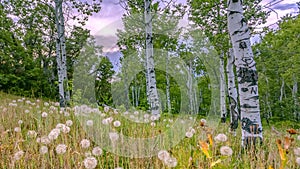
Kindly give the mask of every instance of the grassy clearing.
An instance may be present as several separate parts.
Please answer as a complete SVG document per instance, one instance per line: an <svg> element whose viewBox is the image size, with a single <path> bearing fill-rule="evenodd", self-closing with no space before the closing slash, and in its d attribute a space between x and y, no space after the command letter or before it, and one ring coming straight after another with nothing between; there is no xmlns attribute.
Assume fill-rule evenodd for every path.
<svg viewBox="0 0 300 169"><path fill-rule="evenodd" d="M83 128L96 127L106 119L107 125L111 127L112 131L133 137L152 137L159 134L163 131L168 130L175 122L175 117L163 116L158 120L151 122L151 116L147 117L150 123L136 124L120 115L125 112L116 112L112 110L99 112L100 111L87 109L83 111L95 111L102 117L98 118L89 115L89 119L83 119L85 121L91 120L84 127L79 123L82 119L76 117L76 111L72 108L68 108L63 111L59 109L57 104L49 101L25 98L0 93L0 164L1 168L96 168L108 169L120 167L124 169L131 168L151 168L155 169L160 168L170 168L174 166L179 169L192 168L216 168L214 169L233 168L272 168L276 169L283 168L300 168L296 161L298 152L296 148L300 146L299 134L290 135L286 130L297 126L296 124L282 122L276 125L276 131L272 130L270 126L264 125L264 145L242 152L240 145L240 132L235 138L228 130L229 124L220 124L215 130L211 130L210 126L202 126L199 117L193 128L188 130L187 136L180 143L169 150L164 155L161 151L159 158L157 155L150 158L132 158L119 156L109 152L104 148L100 149L92 137L88 133L89 129ZM133 112L129 112L128 117L138 119L139 114ZM59 130L57 138L49 141L49 138L55 138L55 127ZM66 149L62 147L58 147L59 143L65 145ZM169 154L170 158L162 156ZM225 134L225 136L220 135L216 137L220 133ZM299 129L295 128L298 133ZM232 155L230 151L232 148Z"/></svg>

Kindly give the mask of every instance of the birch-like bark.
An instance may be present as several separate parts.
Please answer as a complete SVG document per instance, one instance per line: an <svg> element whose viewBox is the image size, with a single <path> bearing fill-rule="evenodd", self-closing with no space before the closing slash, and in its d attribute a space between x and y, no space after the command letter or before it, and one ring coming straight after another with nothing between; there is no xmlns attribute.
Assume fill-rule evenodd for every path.
<svg viewBox="0 0 300 169"><path fill-rule="evenodd" d="M283 78L282 77L282 82L280 90L280 94L279 101L282 102L284 93L284 87L285 83Z"/></svg>
<svg viewBox="0 0 300 169"><path fill-rule="evenodd" d="M220 73L220 104L221 118L221 122L224 123L226 122L226 118L227 114L226 109L226 100L225 83L225 78L224 65L224 61L223 52L220 57L220 65L219 69Z"/></svg>
<svg viewBox="0 0 300 169"><path fill-rule="evenodd" d="M152 114L159 114L159 105L158 94L156 85L156 81L154 65L153 46L152 24L151 8L150 8L152 0L146 0L144 1L145 5L145 13L144 11L145 19L146 41L146 50L145 48L146 54L146 74L147 74L146 78L148 78L147 84L148 88L147 95L150 106L150 111L151 109Z"/></svg>
<svg viewBox="0 0 300 169"><path fill-rule="evenodd" d="M238 85L240 105L241 110L242 132L242 146L248 146L256 143L256 139L259 138L261 143L263 138L262 131L262 126L261 122L259 102L258 87L258 74L256 68L256 64L253 58L253 54L250 41L250 30L245 19L243 15L243 11L242 0L228 0L228 28L234 52L236 69L237 69Z"/></svg>
<svg viewBox="0 0 300 169"><path fill-rule="evenodd" d="M60 107L65 107L65 96L64 92L63 75L62 67L61 54L61 41L60 37L61 33L60 18L59 19L60 13L59 15L60 11L61 1L59 0L55 0L55 11L56 25L57 31L56 48L56 58L57 64L58 78L59 96Z"/></svg>
<svg viewBox="0 0 300 169"><path fill-rule="evenodd" d="M292 96L294 100L295 109L294 110L294 117L297 121L299 117L298 106L299 106L297 92L298 94L298 84L295 74L293 74L292 80L293 78L293 83Z"/></svg>
<svg viewBox="0 0 300 169"><path fill-rule="evenodd" d="M234 134L234 135L236 134L236 130L238 126L239 117L238 102L238 95L236 86L235 82L234 65L234 59L233 50L231 47L229 50L227 61L226 71L228 80L228 91L230 110L230 129Z"/></svg>
<svg viewBox="0 0 300 169"><path fill-rule="evenodd" d="M60 40L61 54L61 61L63 80L65 95L65 101L68 103L70 100L70 92L68 88L67 68L66 50L65 39L65 32L64 17L62 8L62 4L63 0L59 0L59 19L60 25L59 23L60 28L60 32L59 36Z"/></svg>
<svg viewBox="0 0 300 169"><path fill-rule="evenodd" d="M168 72L169 57L169 53L168 52L166 59L166 93L167 105L168 113L171 114L171 108L170 93L170 84Z"/></svg>

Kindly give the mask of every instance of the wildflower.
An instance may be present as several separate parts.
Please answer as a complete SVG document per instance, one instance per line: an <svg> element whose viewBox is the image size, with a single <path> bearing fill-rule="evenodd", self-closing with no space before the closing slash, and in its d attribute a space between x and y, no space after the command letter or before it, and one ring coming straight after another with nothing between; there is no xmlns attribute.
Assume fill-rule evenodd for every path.
<svg viewBox="0 0 300 169"><path fill-rule="evenodd" d="M121 167L117 167L114 169L124 169Z"/></svg>
<svg viewBox="0 0 300 169"><path fill-rule="evenodd" d="M163 161L171 156L170 155L168 152L169 151L164 150L160 150L158 153L158 158Z"/></svg>
<svg viewBox="0 0 300 169"><path fill-rule="evenodd" d="M297 140L299 140L300 142L300 135L298 135Z"/></svg>
<svg viewBox="0 0 300 169"><path fill-rule="evenodd" d="M86 169L92 169L96 168L97 164L97 162L96 158L92 157L88 157L84 159L84 165Z"/></svg>
<svg viewBox="0 0 300 169"><path fill-rule="evenodd" d="M19 160L23 157L24 153L25 152L21 150L17 152L14 154L14 160Z"/></svg>
<svg viewBox="0 0 300 169"><path fill-rule="evenodd" d="M45 118L49 115L45 112L43 112L42 115L43 118Z"/></svg>
<svg viewBox="0 0 300 169"><path fill-rule="evenodd" d="M69 127L65 125L60 129L63 133L69 133L70 131L70 127Z"/></svg>
<svg viewBox="0 0 300 169"><path fill-rule="evenodd" d="M294 153L296 156L300 156L300 147L296 148L294 148Z"/></svg>
<svg viewBox="0 0 300 169"><path fill-rule="evenodd" d="M157 120L157 117L153 115L150 117L151 122L152 121L153 121Z"/></svg>
<svg viewBox="0 0 300 169"><path fill-rule="evenodd" d="M155 127L156 123L155 125L155 122L151 122L150 126L151 125L153 127Z"/></svg>
<svg viewBox="0 0 300 169"><path fill-rule="evenodd" d="M47 106L45 107L49 106L49 103L48 102L44 102L44 106Z"/></svg>
<svg viewBox="0 0 300 169"><path fill-rule="evenodd" d="M113 125L116 127L119 127L121 125L120 121L114 121Z"/></svg>
<svg viewBox="0 0 300 169"><path fill-rule="evenodd" d="M27 108L24 112L26 113L26 114L30 112Z"/></svg>
<svg viewBox="0 0 300 169"><path fill-rule="evenodd" d="M67 146L64 144L58 144L56 148L56 153L59 154L64 154L66 152Z"/></svg>
<svg viewBox="0 0 300 169"><path fill-rule="evenodd" d="M108 123L112 123L113 119L112 117L108 117L107 119Z"/></svg>
<svg viewBox="0 0 300 169"><path fill-rule="evenodd" d="M14 131L17 133L21 132L21 128L20 127L16 127L15 126Z"/></svg>
<svg viewBox="0 0 300 169"><path fill-rule="evenodd" d="M114 132L110 132L109 135L110 140L113 142L117 141L119 137L118 133Z"/></svg>
<svg viewBox="0 0 300 169"><path fill-rule="evenodd" d="M55 102L54 105L55 106L57 107L61 105L60 104L59 102Z"/></svg>
<svg viewBox="0 0 300 169"><path fill-rule="evenodd" d="M109 111L109 107L105 106L104 109L105 112L108 112Z"/></svg>
<svg viewBox="0 0 300 169"><path fill-rule="evenodd" d="M222 146L220 149L220 153L225 156L231 156L233 153L232 149L230 147L226 146Z"/></svg>
<svg viewBox="0 0 300 169"><path fill-rule="evenodd" d="M70 127L70 126L74 125L73 124L72 120L67 120L66 123L66 125Z"/></svg>
<svg viewBox="0 0 300 169"><path fill-rule="evenodd" d="M40 143L45 144L50 144L51 141L50 140L47 136L42 136L40 139Z"/></svg>
<svg viewBox="0 0 300 169"><path fill-rule="evenodd" d="M58 138L56 137L58 137L60 133L60 129L54 128L56 129L51 130L49 134L48 133L48 137L50 140L54 140Z"/></svg>
<svg viewBox="0 0 300 169"><path fill-rule="evenodd" d="M114 113L114 114L118 114L119 113L115 108Z"/></svg>
<svg viewBox="0 0 300 169"><path fill-rule="evenodd" d="M217 142L226 142L227 140L227 136L224 134L219 134L213 139Z"/></svg>
<svg viewBox="0 0 300 169"><path fill-rule="evenodd" d="M126 111L122 114L127 115L130 113L127 111Z"/></svg>
<svg viewBox="0 0 300 169"><path fill-rule="evenodd" d="M42 146L40 149L40 154L46 154L48 151L48 147L46 146Z"/></svg>
<svg viewBox="0 0 300 169"><path fill-rule="evenodd" d="M296 162L300 167L300 157L298 157L296 158Z"/></svg>
<svg viewBox="0 0 300 169"><path fill-rule="evenodd" d="M298 133L295 129L291 128L292 129L285 130L291 135L298 134Z"/></svg>
<svg viewBox="0 0 300 169"><path fill-rule="evenodd" d="M60 129L64 127L65 125L66 124L59 123L56 125L56 129Z"/></svg>
<svg viewBox="0 0 300 169"><path fill-rule="evenodd" d="M193 133L189 131L187 132L186 133L186 137L189 138L193 137Z"/></svg>
<svg viewBox="0 0 300 169"><path fill-rule="evenodd" d="M27 133L27 134L30 138L34 138L38 135L37 134L34 130L29 130Z"/></svg>
<svg viewBox="0 0 300 169"><path fill-rule="evenodd" d="M89 126L93 126L93 121L91 120L87 120L86 125Z"/></svg>
<svg viewBox="0 0 300 169"><path fill-rule="evenodd" d="M151 116L150 115L146 113L145 115L144 113L144 118L147 119Z"/></svg>
<svg viewBox="0 0 300 169"><path fill-rule="evenodd" d="M99 147L94 147L92 151L92 154L95 156L100 156L103 152L101 148Z"/></svg>
<svg viewBox="0 0 300 169"><path fill-rule="evenodd" d="M83 139L80 143L81 147L84 148L88 148L90 145L90 141L86 139Z"/></svg>
<svg viewBox="0 0 300 169"><path fill-rule="evenodd" d="M282 161L285 161L286 159L286 153L284 149L282 148L281 143L282 143L280 139L279 138L276 142L279 152L280 157Z"/></svg>
<svg viewBox="0 0 300 169"><path fill-rule="evenodd" d="M191 126L189 129L189 131L193 134L195 134L196 130L195 132L195 128L194 130Z"/></svg>
<svg viewBox="0 0 300 169"><path fill-rule="evenodd" d="M207 122L205 119L201 119L200 122L200 126L205 126Z"/></svg>
<svg viewBox="0 0 300 169"><path fill-rule="evenodd" d="M138 111L134 111L134 115L138 115L140 113Z"/></svg>
<svg viewBox="0 0 300 169"><path fill-rule="evenodd" d="M109 123L107 119L103 119L102 122L102 124L106 125L110 124Z"/></svg>
<svg viewBox="0 0 300 169"><path fill-rule="evenodd" d="M166 159L165 158L164 162L166 166L171 167L176 167L177 165L177 159L173 157L171 157Z"/></svg>
<svg viewBox="0 0 300 169"><path fill-rule="evenodd" d="M18 123L20 125L24 122L21 120L19 120Z"/></svg>
<svg viewBox="0 0 300 169"><path fill-rule="evenodd" d="M200 148L202 151L207 157L208 158L212 158L209 152L209 144L203 141L199 141L200 147Z"/></svg>

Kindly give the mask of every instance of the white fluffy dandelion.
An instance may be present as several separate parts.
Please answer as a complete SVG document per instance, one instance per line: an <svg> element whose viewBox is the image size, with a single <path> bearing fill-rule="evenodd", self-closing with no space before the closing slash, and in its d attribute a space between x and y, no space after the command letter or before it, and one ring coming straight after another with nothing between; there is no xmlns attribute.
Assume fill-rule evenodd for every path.
<svg viewBox="0 0 300 169"><path fill-rule="evenodd" d="M20 127L16 127L15 126L14 131L17 133L21 132L21 128Z"/></svg>
<svg viewBox="0 0 300 169"><path fill-rule="evenodd" d="M57 148L55 149L57 154L64 154L66 152L67 146L64 144L59 144L55 147Z"/></svg>
<svg viewBox="0 0 300 169"><path fill-rule="evenodd" d="M300 142L300 135L298 135L297 137L297 141L298 139Z"/></svg>
<svg viewBox="0 0 300 169"><path fill-rule="evenodd" d="M43 112L41 116L44 118L45 118L49 115L45 112Z"/></svg>
<svg viewBox="0 0 300 169"><path fill-rule="evenodd" d="M45 144L50 144L51 141L50 140L47 136L42 136L40 139L40 143Z"/></svg>
<svg viewBox="0 0 300 169"><path fill-rule="evenodd" d="M113 124L115 127L120 127L121 126L121 122L119 121L114 121Z"/></svg>
<svg viewBox="0 0 300 169"><path fill-rule="evenodd" d="M25 152L21 150L17 152L14 154L14 160L19 160L23 157L24 153Z"/></svg>
<svg viewBox="0 0 300 169"><path fill-rule="evenodd" d="M93 121L91 120L87 120L86 123L87 126L93 126Z"/></svg>
<svg viewBox="0 0 300 169"><path fill-rule="evenodd" d="M57 139L60 133L60 129L54 128L56 129L51 130L49 134L48 133L48 137L50 140L54 140Z"/></svg>
<svg viewBox="0 0 300 169"><path fill-rule="evenodd" d="M34 138L38 135L37 134L34 130L29 130L27 133L28 137L33 138Z"/></svg>
<svg viewBox="0 0 300 169"><path fill-rule="evenodd" d="M100 147L94 147L92 151L92 153L94 156L98 156L102 155L103 151Z"/></svg>
<svg viewBox="0 0 300 169"><path fill-rule="evenodd" d="M41 155L42 153L42 155L47 153L48 151L48 147L46 146L41 146L40 150L39 151Z"/></svg>
<svg viewBox="0 0 300 169"><path fill-rule="evenodd" d="M109 135L110 140L113 142L117 141L119 138L119 134L115 132L110 132Z"/></svg>
<svg viewBox="0 0 300 169"><path fill-rule="evenodd" d="M83 139L82 141L81 139L80 146L85 149L89 147L90 147L90 141L87 139Z"/></svg>
<svg viewBox="0 0 300 169"><path fill-rule="evenodd" d="M298 157L296 158L296 162L300 167L300 157Z"/></svg>
<svg viewBox="0 0 300 169"><path fill-rule="evenodd" d="M177 166L177 159L173 157L171 157L164 160L165 165L172 168Z"/></svg>
<svg viewBox="0 0 300 169"><path fill-rule="evenodd" d="M48 102L44 102L44 106L47 106L45 107L49 106L49 103Z"/></svg>
<svg viewBox="0 0 300 169"><path fill-rule="evenodd" d="M168 152L169 151L164 150L160 150L158 153L158 158L163 161L171 156L170 155Z"/></svg>
<svg viewBox="0 0 300 169"><path fill-rule="evenodd" d="M20 120L18 122L19 125L23 124L23 122L24 121Z"/></svg>
<svg viewBox="0 0 300 169"><path fill-rule="evenodd" d="M294 153L296 156L300 156L300 147L296 148L294 148Z"/></svg>
<svg viewBox="0 0 300 169"><path fill-rule="evenodd" d="M72 120L67 120L66 123L66 125L70 127L70 126L74 125L73 124Z"/></svg>
<svg viewBox="0 0 300 169"><path fill-rule="evenodd" d="M186 137L189 138L193 137L193 133L189 131L187 132L186 133Z"/></svg>
<svg viewBox="0 0 300 169"><path fill-rule="evenodd" d="M109 111L109 107L105 106L104 108L104 112L108 112Z"/></svg>
<svg viewBox="0 0 300 169"><path fill-rule="evenodd" d="M92 169L96 168L97 164L97 162L96 158L92 157L89 157L85 158L83 162L86 169Z"/></svg>
<svg viewBox="0 0 300 169"><path fill-rule="evenodd" d="M227 156L231 156L233 153L233 151L230 147L226 146L222 146L220 149L221 156L222 155Z"/></svg>
<svg viewBox="0 0 300 169"><path fill-rule="evenodd" d="M219 134L213 139L217 142L226 142L227 140L227 136L226 135L221 133L222 134Z"/></svg>

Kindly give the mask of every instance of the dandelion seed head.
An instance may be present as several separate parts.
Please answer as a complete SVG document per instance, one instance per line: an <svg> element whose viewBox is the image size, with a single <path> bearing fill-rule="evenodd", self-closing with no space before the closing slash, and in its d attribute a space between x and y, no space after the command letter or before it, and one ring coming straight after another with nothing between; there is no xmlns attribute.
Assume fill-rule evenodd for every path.
<svg viewBox="0 0 300 169"><path fill-rule="evenodd" d="M163 161L164 160L170 157L170 155L168 151L164 150L160 150L158 153L158 158Z"/></svg>
<svg viewBox="0 0 300 169"><path fill-rule="evenodd" d="M294 148L294 153L296 156L300 156L300 147L296 148Z"/></svg>
<svg viewBox="0 0 300 169"><path fill-rule="evenodd" d="M119 121L114 121L113 124L115 127L119 127L121 124L121 122Z"/></svg>
<svg viewBox="0 0 300 169"><path fill-rule="evenodd" d="M18 122L19 125L23 124L23 122L24 121L20 120Z"/></svg>
<svg viewBox="0 0 300 169"><path fill-rule="evenodd" d="M15 126L14 131L17 133L21 132L21 128L20 127L16 127Z"/></svg>
<svg viewBox="0 0 300 169"><path fill-rule="evenodd" d="M100 147L94 147L92 151L92 153L94 156L98 156L102 155L103 151Z"/></svg>
<svg viewBox="0 0 300 169"><path fill-rule="evenodd" d="M81 139L80 146L85 149L89 147L90 147L90 141L87 139L83 139L82 141Z"/></svg>
<svg viewBox="0 0 300 169"><path fill-rule="evenodd" d="M50 144L51 143L50 139L46 136L42 136L40 139L40 143L45 144Z"/></svg>
<svg viewBox="0 0 300 169"><path fill-rule="evenodd" d="M48 137L50 140L54 140L57 139L60 133L60 129L54 128L56 129L51 130L49 134L48 133Z"/></svg>
<svg viewBox="0 0 300 169"><path fill-rule="evenodd" d="M296 160L296 165L297 163L300 167L300 157L297 157Z"/></svg>
<svg viewBox="0 0 300 169"><path fill-rule="evenodd" d="M85 158L83 162L86 169L92 169L96 168L97 164L97 162L96 158L92 157L89 157Z"/></svg>
<svg viewBox="0 0 300 169"><path fill-rule="evenodd" d="M231 156L233 153L233 151L230 147L226 146L222 146L220 149L221 156L222 155L227 156Z"/></svg>
<svg viewBox="0 0 300 169"><path fill-rule="evenodd" d="M66 125L70 127L70 126L74 125L73 124L72 120L67 120L66 123Z"/></svg>
<svg viewBox="0 0 300 169"><path fill-rule="evenodd" d="M172 167L176 167L177 165L177 159L173 157L171 157L164 160L165 165L172 168Z"/></svg>
<svg viewBox="0 0 300 169"><path fill-rule="evenodd" d="M45 118L49 115L45 112L43 112L42 115L43 118Z"/></svg>
<svg viewBox="0 0 300 169"><path fill-rule="evenodd" d="M115 132L110 132L109 135L110 140L113 142L117 141L119 138L119 134Z"/></svg>
<svg viewBox="0 0 300 169"><path fill-rule="evenodd" d="M20 160L24 155L24 151L21 150L17 152L14 154L14 160Z"/></svg>
<svg viewBox="0 0 300 169"><path fill-rule="evenodd" d="M28 137L33 138L34 138L38 135L37 134L34 130L29 130L27 133Z"/></svg>
<svg viewBox="0 0 300 169"><path fill-rule="evenodd" d="M41 155L42 153L42 155L47 153L48 151L48 147L46 146L41 146L40 150L39 151Z"/></svg>
<svg viewBox="0 0 300 169"><path fill-rule="evenodd" d="M55 147L57 148L55 149L57 154L64 154L66 152L67 146L64 144L59 144Z"/></svg>
<svg viewBox="0 0 300 169"><path fill-rule="evenodd" d="M227 140L227 136L226 135L221 133L222 134L219 134L213 139L217 142L226 142Z"/></svg>
<svg viewBox="0 0 300 169"><path fill-rule="evenodd" d="M87 120L86 125L89 126L93 126L93 121L91 120Z"/></svg>
<svg viewBox="0 0 300 169"><path fill-rule="evenodd" d="M108 112L109 111L109 107L105 106L104 108L104 112Z"/></svg>
<svg viewBox="0 0 300 169"><path fill-rule="evenodd" d="M189 138L193 137L193 133L189 131L187 132L186 133L186 137Z"/></svg>

